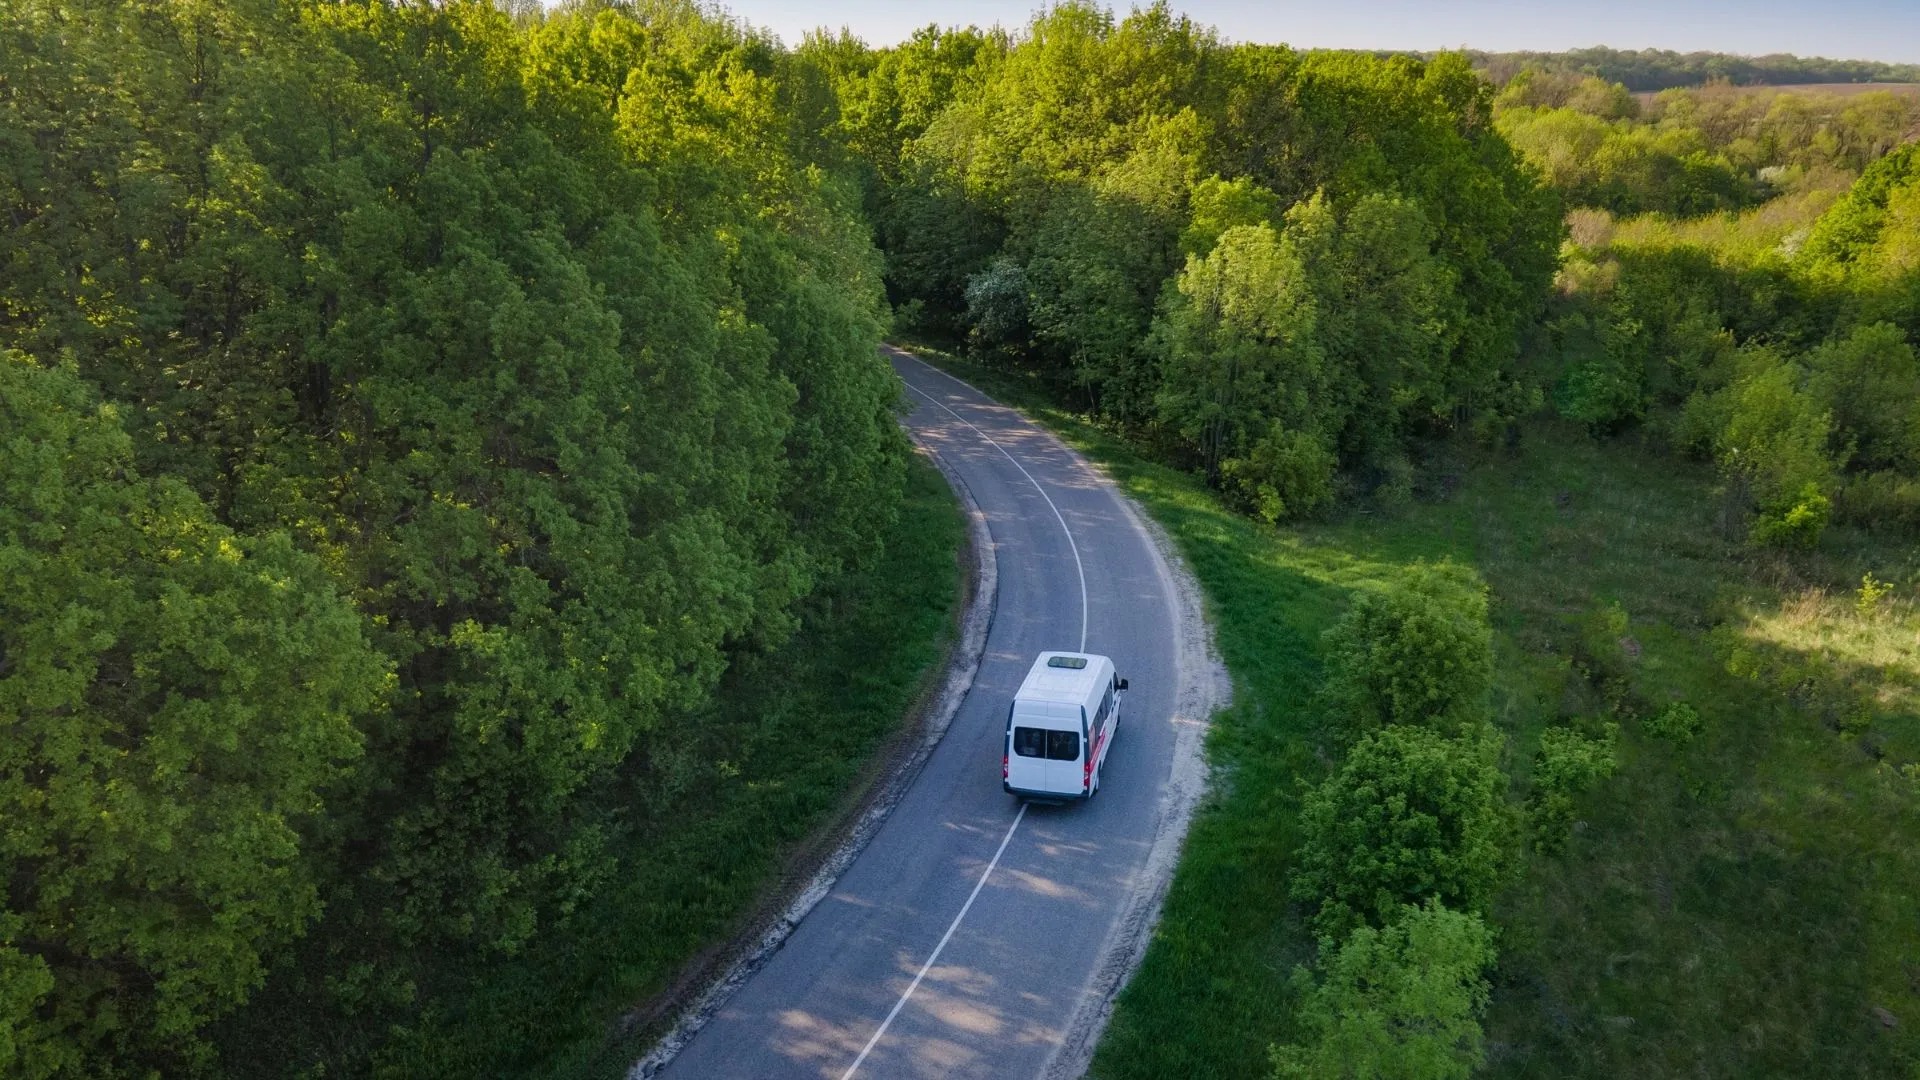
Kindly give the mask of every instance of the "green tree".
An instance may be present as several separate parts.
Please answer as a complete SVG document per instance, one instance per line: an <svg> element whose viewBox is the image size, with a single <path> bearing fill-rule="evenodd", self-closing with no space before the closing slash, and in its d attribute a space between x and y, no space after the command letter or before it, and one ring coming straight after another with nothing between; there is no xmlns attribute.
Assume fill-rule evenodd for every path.
<svg viewBox="0 0 1920 1080"><path fill-rule="evenodd" d="M1490 994L1483 972L1494 960L1493 934L1478 915L1450 910L1434 900L1422 906L1406 906L1382 928L1358 927L1335 949L1330 941L1323 951L1322 980L1314 986L1303 969L1294 978L1306 993L1298 1015L1307 1037L1298 1044L1275 1048L1273 1056L1276 1080L1464 1080L1482 1063L1484 1052L1479 1020Z"/></svg>
<svg viewBox="0 0 1920 1080"><path fill-rule="evenodd" d="M1830 516L1830 495L1837 485L1837 465L1827 450L1833 425L1831 411L1802 387L1804 372L1798 365L1764 348L1748 348L1741 353L1734 379L1719 392L1698 397L1689 407L1691 427L1707 433L1728 488L1728 497L1737 509L1755 512L1749 535L1759 543L1805 545L1816 541Z"/></svg>
<svg viewBox="0 0 1920 1080"><path fill-rule="evenodd" d="M1548 853L1559 850L1571 836L1575 797L1614 773L1616 766L1617 725L1610 722L1603 725L1598 736L1589 736L1571 727L1554 727L1543 731L1531 774L1529 806L1535 848Z"/></svg>
<svg viewBox="0 0 1920 1080"><path fill-rule="evenodd" d="M1326 671L1321 691L1332 725L1348 740L1390 724L1425 724L1450 734L1473 729L1485 721L1493 675L1492 637L1487 611L1487 588L1470 571L1449 563L1418 565L1391 587L1360 592L1346 614L1325 636Z"/></svg>
<svg viewBox="0 0 1920 1080"><path fill-rule="evenodd" d="M1227 229L1205 258L1191 256L1167 301L1160 332L1164 368L1157 403L1160 418L1193 444L1212 481L1219 483L1231 464L1249 459L1254 443L1279 431L1296 431L1320 440L1315 407L1329 392L1331 379L1316 332L1319 315L1306 261L1291 233L1279 235L1266 223ZM1241 471L1233 495L1274 518L1313 509L1315 492L1325 490L1324 476L1304 486L1278 487L1284 471L1261 477Z"/></svg>
<svg viewBox="0 0 1920 1080"><path fill-rule="evenodd" d="M329 803L362 752L360 727L388 693L389 671L367 642L362 622L313 557L296 552L283 532L242 538L217 522L194 494L178 481L143 479L115 409L99 404L70 369L48 369L12 351L0 355L0 666L0 877L9 882L0 911L0 967L9 990L0 999L0 1064L17 1076L110 1075L142 1059L155 1065L195 1055L197 1027L241 1003L263 977L266 955L298 936L318 914L330 836Z"/></svg>
<svg viewBox="0 0 1920 1080"><path fill-rule="evenodd" d="M1317 905L1314 923L1320 935L1337 938L1359 925L1383 926L1406 904L1437 900L1461 912L1484 913L1504 870L1511 824L1503 797L1505 779L1490 759L1492 735L1478 732L1473 739L1452 739L1425 727L1392 725L1360 737L1338 770L1307 797L1302 813L1303 835L1292 893L1303 902Z"/></svg>
<svg viewBox="0 0 1920 1080"><path fill-rule="evenodd" d="M1870 470L1893 469L1920 473L1920 363L1901 329L1888 322L1860 325L1809 352L1803 357L1809 371L1807 387L1812 397L1823 403L1833 416L1830 446L1836 463Z"/></svg>

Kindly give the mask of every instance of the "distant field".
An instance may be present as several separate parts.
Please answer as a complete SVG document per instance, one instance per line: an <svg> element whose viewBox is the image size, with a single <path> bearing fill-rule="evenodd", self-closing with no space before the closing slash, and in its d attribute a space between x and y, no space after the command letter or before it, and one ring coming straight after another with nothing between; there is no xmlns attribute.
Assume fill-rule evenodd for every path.
<svg viewBox="0 0 1920 1080"><path fill-rule="evenodd" d="M1764 92L1823 93L1839 96L1853 96L1878 91L1888 91L1904 95L1920 97L1920 83L1867 82L1863 83L1827 83L1784 85L1762 85L1740 86L1738 90L1757 93ZM1644 102L1653 100L1659 92L1653 91L1634 92L1635 97Z"/></svg>

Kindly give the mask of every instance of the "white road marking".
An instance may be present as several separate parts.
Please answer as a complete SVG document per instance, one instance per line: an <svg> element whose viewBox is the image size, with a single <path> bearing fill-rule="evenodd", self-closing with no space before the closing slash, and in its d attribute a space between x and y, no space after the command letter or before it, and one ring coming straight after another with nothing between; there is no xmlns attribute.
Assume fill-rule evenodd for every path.
<svg viewBox="0 0 1920 1080"><path fill-rule="evenodd" d="M842 1076L841 1080L852 1080L856 1072L935 963L996 867L1024 816L1028 805L1023 802L1001 843L963 906L939 941L932 953L857 1057Z"/></svg>
<svg viewBox="0 0 1920 1080"><path fill-rule="evenodd" d="M1010 452L977 427L946 405L917 387L907 384L909 388L965 425L998 450L1029 480L1047 503L1066 535L1076 566L1082 602L1081 607L1082 626L1078 651L1085 652L1088 627L1088 596L1083 565L1072 533L1058 507L1039 483Z"/></svg>

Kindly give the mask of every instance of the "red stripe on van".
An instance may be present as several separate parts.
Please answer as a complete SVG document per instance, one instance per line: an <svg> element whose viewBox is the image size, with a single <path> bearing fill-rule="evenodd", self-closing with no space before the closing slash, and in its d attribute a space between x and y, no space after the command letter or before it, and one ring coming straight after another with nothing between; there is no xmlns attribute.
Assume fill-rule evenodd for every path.
<svg viewBox="0 0 1920 1080"><path fill-rule="evenodd" d="M1113 725L1109 725L1107 730L1102 731L1098 740L1089 753L1084 766L1083 789L1090 789L1093 770Z"/></svg>

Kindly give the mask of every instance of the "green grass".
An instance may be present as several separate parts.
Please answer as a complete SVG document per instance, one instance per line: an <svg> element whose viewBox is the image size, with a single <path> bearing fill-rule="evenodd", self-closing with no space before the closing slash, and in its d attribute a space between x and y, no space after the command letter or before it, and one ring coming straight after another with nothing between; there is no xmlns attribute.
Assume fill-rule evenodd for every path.
<svg viewBox="0 0 1920 1080"><path fill-rule="evenodd" d="M568 922L547 929L516 957L486 961L420 956L412 966L425 1008L370 1009L355 1019L321 1015L313 1002L272 1001L222 1038L229 1071L236 1075L281 1075L301 1068L309 1075L618 1077L659 1033L660 1022L620 1031L622 1014L662 992L690 961L729 939L836 818L845 812L954 640L962 572L958 560L966 525L949 488L932 466L916 456L911 463L905 503L880 561L811 601L800 632L783 649L739 663L722 682L714 705L693 721L708 733L705 747L673 765L680 782L673 797L638 788L628 795L645 820L621 839L617 869Z"/></svg>
<svg viewBox="0 0 1920 1080"><path fill-rule="evenodd" d="M1416 559L1448 558L1476 567L1490 585L1498 671L1494 703L1519 801L1542 729L1603 714L1607 699L1574 663L1582 616L1615 601L1630 615L1620 771L1578 801L1580 824L1560 855L1525 854L1494 912L1502 943L1486 1025L1489 1073L1502 1076L1909 1076L1920 1060L1920 778L1901 772L1920 757L1920 553L1858 534L1832 533L1819 551L1787 560L1754 556L1718 533L1710 473L1623 442L1597 444L1576 430L1537 426L1517 454L1474 454L1428 463L1434 496L1406 508L1274 531L1228 513L1191 478L1145 461L1131 445L1057 407L1040 383L944 357L941 364L1048 423L1097 461L1172 534L1204 589L1237 698L1216 720L1209 747L1217 784L1197 815L1152 948L1122 997L1091 1074L1099 1078L1266 1076L1268 1046L1293 1037L1286 973L1312 953L1301 915L1286 893L1301 794L1327 771L1311 736L1319 641L1358 584L1391 579ZM1706 723L1686 746L1650 736L1634 718L1678 699L1696 706ZM1870 613L1857 611L1854 590L1867 570L1897 588Z"/></svg>

